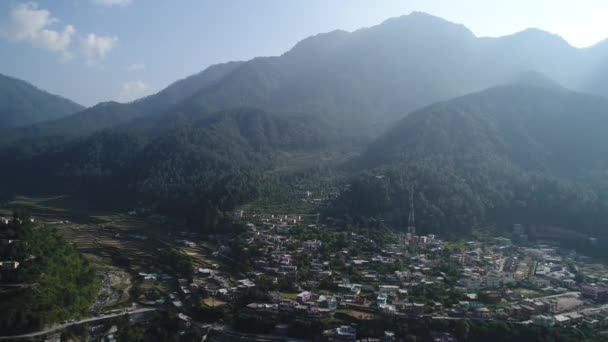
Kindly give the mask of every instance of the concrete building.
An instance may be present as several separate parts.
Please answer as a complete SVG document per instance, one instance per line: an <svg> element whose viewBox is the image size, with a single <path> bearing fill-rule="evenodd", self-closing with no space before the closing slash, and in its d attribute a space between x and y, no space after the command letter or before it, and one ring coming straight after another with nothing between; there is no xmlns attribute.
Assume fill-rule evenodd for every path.
<svg viewBox="0 0 608 342"><path fill-rule="evenodd" d="M304 291L304 292L299 293L296 298L297 302L301 304L302 304L310 300L312 296L312 293L308 291Z"/></svg>
<svg viewBox="0 0 608 342"><path fill-rule="evenodd" d="M542 315L532 316L532 323L537 326L544 327L548 328L554 326L556 322L554 318L550 316Z"/></svg>

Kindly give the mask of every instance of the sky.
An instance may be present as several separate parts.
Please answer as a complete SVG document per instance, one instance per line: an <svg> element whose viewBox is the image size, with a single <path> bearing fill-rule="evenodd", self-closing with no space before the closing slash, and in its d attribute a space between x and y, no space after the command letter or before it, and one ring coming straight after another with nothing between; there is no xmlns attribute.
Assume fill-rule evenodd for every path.
<svg viewBox="0 0 608 342"><path fill-rule="evenodd" d="M588 47L608 37L608 1L602 0L304 0L39 0L35 1L3 0L0 4L0 73L22 79L50 92L66 97L87 106L103 101L113 100L124 102L157 92L174 81L198 72L213 64L235 60L247 60L255 57L280 55L308 36L337 29L350 31L379 24L389 18L408 14L413 11L423 11L466 26L477 36L504 36L532 27L558 34L575 47Z"/></svg>

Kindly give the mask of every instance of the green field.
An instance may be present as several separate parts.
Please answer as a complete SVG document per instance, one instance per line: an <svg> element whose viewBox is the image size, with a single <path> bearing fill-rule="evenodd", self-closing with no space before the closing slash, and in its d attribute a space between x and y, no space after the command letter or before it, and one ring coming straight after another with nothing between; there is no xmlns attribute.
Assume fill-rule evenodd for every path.
<svg viewBox="0 0 608 342"><path fill-rule="evenodd" d="M283 299L296 300L298 293L293 293L281 292L280 295L281 299Z"/></svg>

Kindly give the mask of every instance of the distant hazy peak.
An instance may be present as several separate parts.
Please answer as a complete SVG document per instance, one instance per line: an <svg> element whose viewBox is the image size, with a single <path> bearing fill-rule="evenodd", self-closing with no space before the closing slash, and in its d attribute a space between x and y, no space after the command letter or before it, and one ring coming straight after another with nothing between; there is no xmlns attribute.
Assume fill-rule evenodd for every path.
<svg viewBox="0 0 608 342"><path fill-rule="evenodd" d="M402 26L405 28L413 28L419 30L438 29L449 30L474 37L475 36L464 24L455 23L439 17L423 12L414 11L407 15L403 15L398 17L390 18L386 20L376 27L385 27L389 28Z"/></svg>
<svg viewBox="0 0 608 342"><path fill-rule="evenodd" d="M573 48L564 38L556 34L536 28L528 28L524 30L510 35L508 35L501 38L508 39L514 39L533 44L541 43L545 44L549 42L557 45L561 45Z"/></svg>
<svg viewBox="0 0 608 342"><path fill-rule="evenodd" d="M528 70L518 74L506 83L507 84L530 86L544 88L555 89L559 89L566 90L561 84L544 74L535 70Z"/></svg>
<svg viewBox="0 0 608 342"><path fill-rule="evenodd" d="M336 30L325 33L322 33L311 36L304 39L298 42L291 50L287 51L284 55L296 54L304 50L307 54L311 51L317 51L320 49L336 49L345 38L349 36L349 32L342 30Z"/></svg>
<svg viewBox="0 0 608 342"><path fill-rule="evenodd" d="M0 74L0 127L13 127L26 126L34 123L62 118L85 108L84 107L70 100L43 90L25 81L12 77Z"/></svg>
<svg viewBox="0 0 608 342"><path fill-rule="evenodd" d="M425 12L419 11L412 11L411 13L395 17L392 17L385 20L379 25L381 25L400 22L404 22L408 21L417 20L417 22L426 22L443 23L447 23L455 25L459 25L445 19Z"/></svg>
<svg viewBox="0 0 608 342"><path fill-rule="evenodd" d="M337 50L348 41L349 36L364 32L388 30L395 34L404 33L410 34L416 32L424 31L428 32L438 32L451 35L455 34L473 38L474 34L465 26L461 24L457 24L433 15L422 12L413 12L409 14L388 19L378 25L360 29L350 32L342 30L336 30L311 36L300 41L289 51L284 55L296 54L300 52L304 52L309 53L313 52Z"/></svg>
<svg viewBox="0 0 608 342"><path fill-rule="evenodd" d="M98 108L108 106L118 105L122 105L125 103L121 103L116 101L110 100L111 101L106 101L100 102L93 106L92 108Z"/></svg>
<svg viewBox="0 0 608 342"><path fill-rule="evenodd" d="M594 53L599 55L600 57L604 57L608 56L608 38L604 39L591 46L585 48L583 49Z"/></svg>
<svg viewBox="0 0 608 342"><path fill-rule="evenodd" d="M6 75L0 73L0 82L12 82L16 86L32 90L37 91L53 96L64 99L66 101L68 101L77 106L84 108L85 107L71 100L49 92L34 85L24 80L10 76Z"/></svg>

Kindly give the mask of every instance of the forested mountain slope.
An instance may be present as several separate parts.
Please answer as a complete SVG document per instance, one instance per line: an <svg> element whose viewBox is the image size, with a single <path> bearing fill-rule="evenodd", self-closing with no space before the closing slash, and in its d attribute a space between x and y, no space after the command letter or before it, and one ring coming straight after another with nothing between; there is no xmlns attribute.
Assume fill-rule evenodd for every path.
<svg viewBox="0 0 608 342"><path fill-rule="evenodd" d="M334 213L347 213L354 216L373 216L385 218L396 224L406 225L411 191L415 192L416 215L422 228L431 231L446 231L457 234L469 231L474 226L497 223L506 227L514 223L551 224L594 234L608 232L605 226L608 203L606 176L608 157L603 151L608 144L608 136L602 133L608 125L608 100L598 97L555 88L512 85L498 87L426 107L409 115L369 146L366 152L349 166L353 171L368 170L354 179L350 191L345 192L336 204Z"/></svg>
<svg viewBox="0 0 608 342"><path fill-rule="evenodd" d="M104 131L60 145L45 153L27 155L6 149L0 157L10 162L11 168L1 169L4 178L14 180L10 185L18 191L72 192L106 204L117 204L124 209L133 206L137 203L191 220L207 222L240 204L255 199L264 191L272 191L272 179L264 173L271 169L278 153L285 152L316 153L334 144L340 135L323 122L306 118L269 114L252 108L240 108L197 116L186 116L166 127L126 125Z"/></svg>
<svg viewBox="0 0 608 342"><path fill-rule="evenodd" d="M83 109L84 107L80 105L62 97L48 93L24 81L20 80L0 74L0 128L9 128L30 125L39 122L52 120L67 116Z"/></svg>

